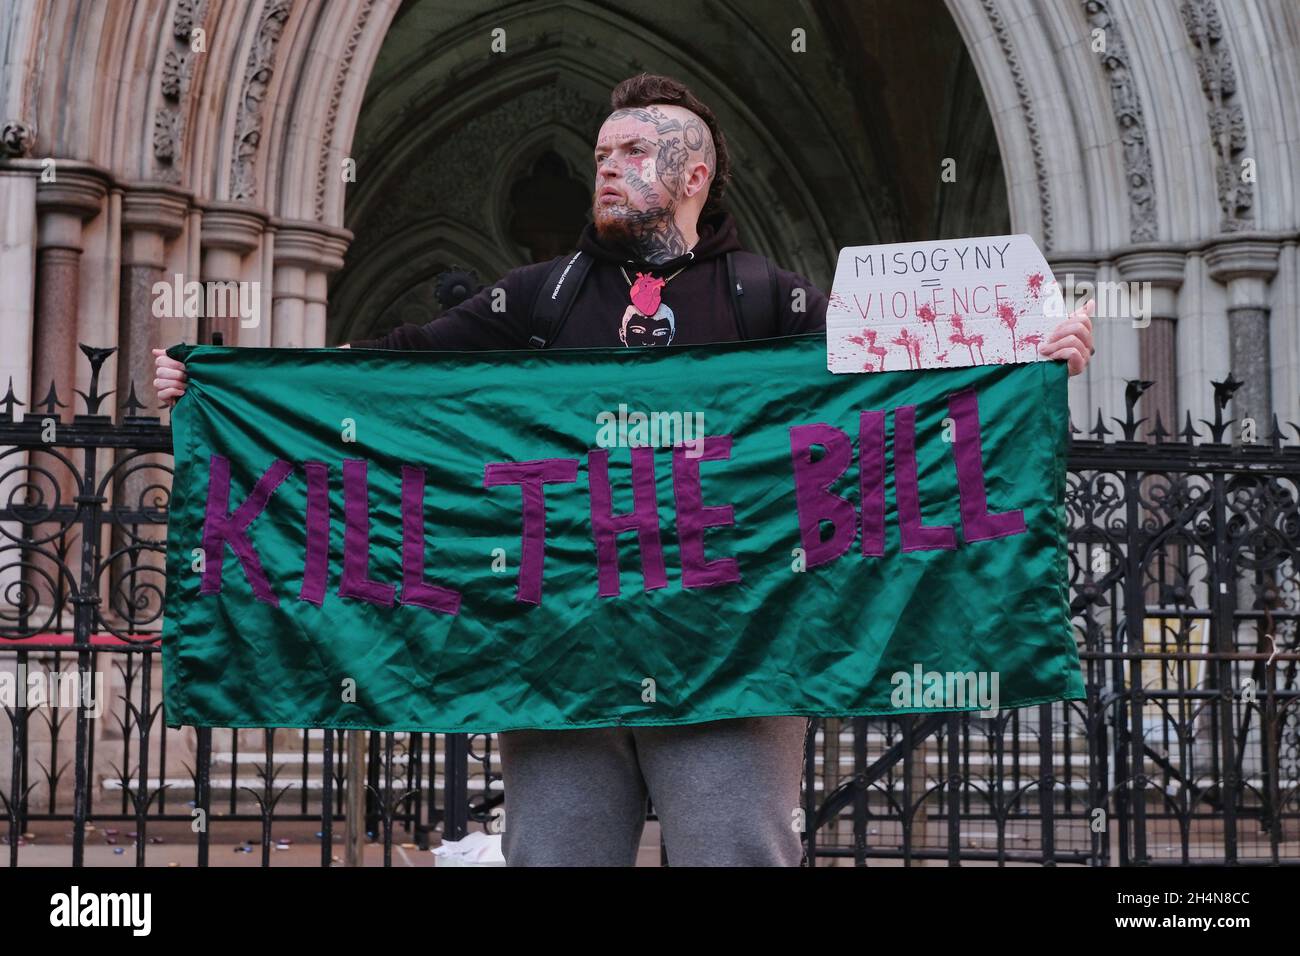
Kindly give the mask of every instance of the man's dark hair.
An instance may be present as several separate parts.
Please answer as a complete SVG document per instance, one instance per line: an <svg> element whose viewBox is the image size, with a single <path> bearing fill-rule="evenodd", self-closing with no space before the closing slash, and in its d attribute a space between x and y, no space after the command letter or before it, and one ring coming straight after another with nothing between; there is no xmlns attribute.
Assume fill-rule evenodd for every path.
<svg viewBox="0 0 1300 956"><path fill-rule="evenodd" d="M729 152L714 112L705 104L684 84L667 76L644 73L620 82L611 93L610 103L613 110L640 108L652 105L675 105L689 110L702 118L712 137L715 156L713 176L706 201L701 213L701 218L720 211L731 174Z"/></svg>

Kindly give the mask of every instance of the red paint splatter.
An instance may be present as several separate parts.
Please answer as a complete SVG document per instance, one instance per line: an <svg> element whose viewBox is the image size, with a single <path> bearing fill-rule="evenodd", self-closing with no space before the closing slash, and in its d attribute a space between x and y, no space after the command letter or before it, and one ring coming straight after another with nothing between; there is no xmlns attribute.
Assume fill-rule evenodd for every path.
<svg viewBox="0 0 1300 956"><path fill-rule="evenodd" d="M908 329L904 328L898 337L892 340L893 344L903 346L908 355L909 368L921 368L920 359L922 343L920 339L912 335Z"/></svg>
<svg viewBox="0 0 1300 956"><path fill-rule="evenodd" d="M950 316L949 321L954 331L949 337L949 343L964 345L968 348L971 364L975 364L975 359L973 346L976 336L966 334L964 329L963 318L960 314L955 313Z"/></svg>
<svg viewBox="0 0 1300 956"><path fill-rule="evenodd" d="M869 341L868 348L868 352L878 357L880 361L880 371L885 370L885 360L888 350L884 347L875 345L877 334L875 330L867 330L866 334Z"/></svg>
<svg viewBox="0 0 1300 956"><path fill-rule="evenodd" d="M937 330L937 316L930 303L926 303L921 305L918 311L918 316L922 322L930 325L935 336L936 348L937 350L940 346Z"/></svg>
<svg viewBox="0 0 1300 956"><path fill-rule="evenodd" d="M1016 329L1019 316L1014 310L1010 303L1005 302L998 305L997 310L997 314L1001 323L1009 330L1013 349L1013 358L1018 361L1018 356L1016 352Z"/></svg>
<svg viewBox="0 0 1300 956"><path fill-rule="evenodd" d="M877 331L872 329L864 328L861 334L846 336L846 340L880 359L880 370L884 371L884 359L887 354L888 349L876 345ZM875 371L869 358L864 366L864 371Z"/></svg>

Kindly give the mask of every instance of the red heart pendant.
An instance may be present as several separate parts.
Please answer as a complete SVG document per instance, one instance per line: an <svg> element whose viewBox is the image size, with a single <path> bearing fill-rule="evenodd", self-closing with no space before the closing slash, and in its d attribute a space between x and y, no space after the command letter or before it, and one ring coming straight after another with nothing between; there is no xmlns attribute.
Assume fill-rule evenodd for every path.
<svg viewBox="0 0 1300 956"><path fill-rule="evenodd" d="M661 297L661 290L666 280L642 273L637 273L637 278L629 290L630 299L632 303L640 313L648 317L654 315L659 308Z"/></svg>

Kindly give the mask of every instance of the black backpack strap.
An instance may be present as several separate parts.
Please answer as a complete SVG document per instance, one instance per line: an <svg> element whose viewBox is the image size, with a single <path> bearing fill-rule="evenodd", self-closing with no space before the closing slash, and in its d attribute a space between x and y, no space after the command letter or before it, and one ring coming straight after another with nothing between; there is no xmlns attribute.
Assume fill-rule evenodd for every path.
<svg viewBox="0 0 1300 956"><path fill-rule="evenodd" d="M732 251L726 255L728 276L740 339L752 339L774 337L779 334L779 288L772 263L766 257L747 251Z"/></svg>
<svg viewBox="0 0 1300 956"><path fill-rule="evenodd" d="M531 333L528 344L532 348L546 348L554 341L570 311L591 265L592 257L578 250L570 256L561 256L555 260L542 287L538 292L531 315Z"/></svg>

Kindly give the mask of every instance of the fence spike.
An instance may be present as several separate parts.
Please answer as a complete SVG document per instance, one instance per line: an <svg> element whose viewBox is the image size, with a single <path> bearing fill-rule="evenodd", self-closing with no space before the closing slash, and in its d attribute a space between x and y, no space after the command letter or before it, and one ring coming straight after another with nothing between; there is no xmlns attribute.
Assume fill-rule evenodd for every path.
<svg viewBox="0 0 1300 956"><path fill-rule="evenodd" d="M97 415L101 403L105 398L114 393L114 389L101 394L98 390L99 384L99 376L104 362L116 351L115 347L104 348L88 346L79 342L79 347L91 364L91 377L89 385L89 394L80 390L75 390L77 394L81 396L86 405L86 415Z"/></svg>
<svg viewBox="0 0 1300 956"><path fill-rule="evenodd" d="M128 417L135 417L136 410L142 410L147 407L137 399L134 387L134 381L132 380L129 386L129 394L127 400L121 405Z"/></svg>
<svg viewBox="0 0 1300 956"><path fill-rule="evenodd" d="M1156 383L1155 382L1146 380L1127 380L1125 393L1126 407L1129 419L1131 420L1136 405L1144 392Z"/></svg>
<svg viewBox="0 0 1300 956"><path fill-rule="evenodd" d="M1225 408L1227 403L1244 382L1235 379L1231 370L1222 382L1212 380L1211 383L1214 388L1216 412L1221 413ZM1216 422L1219 416L1216 414Z"/></svg>
<svg viewBox="0 0 1300 956"><path fill-rule="evenodd" d="M45 406L45 411L47 415L57 416L56 408L65 408L68 406L58 399L55 383L52 379L50 386L46 396L37 406Z"/></svg>
<svg viewBox="0 0 1300 956"><path fill-rule="evenodd" d="M1147 431L1155 440L1155 444L1162 444L1170 434L1164 427L1159 410L1156 411L1155 427Z"/></svg>
<svg viewBox="0 0 1300 956"><path fill-rule="evenodd" d="M1215 402L1215 423L1204 422L1211 430L1214 443L1223 443L1223 436L1235 419L1223 421L1223 414L1227 403L1244 382L1235 379L1231 370L1222 382L1211 381L1214 388Z"/></svg>
<svg viewBox="0 0 1300 956"><path fill-rule="evenodd" d="M1216 407L1215 421L1211 422L1204 420L1198 420L1203 424L1205 424L1211 433L1211 438L1214 443L1222 444L1224 435L1229 428L1236 420L1231 418L1226 421L1222 420L1222 410Z"/></svg>
<svg viewBox="0 0 1300 956"><path fill-rule="evenodd" d="M1272 416L1272 431L1270 437L1270 442L1274 451L1277 452L1281 450L1282 438L1279 421L1275 411Z"/></svg>
<svg viewBox="0 0 1300 956"><path fill-rule="evenodd" d="M1104 441L1105 436L1113 434L1105 426L1101 409L1099 408L1097 412L1097 421L1091 432L1092 435L1095 440Z"/></svg>
<svg viewBox="0 0 1300 956"><path fill-rule="evenodd" d="M0 405L4 405L4 419L10 421L14 418L13 412L14 406L21 406L25 404L14 395L12 377L10 376L6 395L0 401Z"/></svg>

